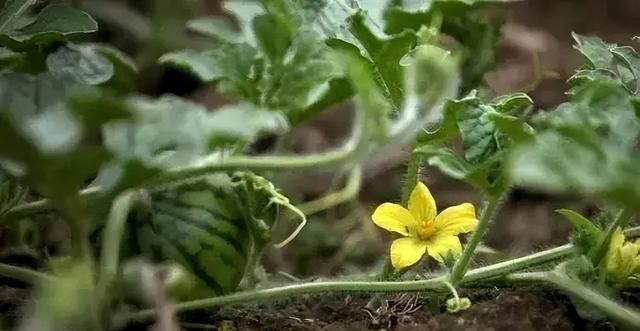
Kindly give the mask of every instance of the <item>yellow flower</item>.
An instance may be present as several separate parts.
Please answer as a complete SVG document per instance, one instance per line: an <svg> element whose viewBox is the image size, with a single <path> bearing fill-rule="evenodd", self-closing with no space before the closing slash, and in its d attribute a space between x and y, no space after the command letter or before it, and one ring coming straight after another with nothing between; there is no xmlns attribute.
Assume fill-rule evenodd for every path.
<svg viewBox="0 0 640 331"><path fill-rule="evenodd" d="M473 204L465 203L448 208L438 214L435 201L427 187L422 183L418 183L411 193L408 205L408 210L400 205L391 203L384 203L375 210L372 216L373 222L380 227L400 234L405 237L393 241L390 251L391 262L395 269L401 269L416 264L426 252L439 262L444 264L444 259L450 251L455 258L461 254L462 248L458 235L473 231L476 227L478 222Z"/></svg>
<svg viewBox="0 0 640 331"><path fill-rule="evenodd" d="M625 237L621 228L618 227L615 231L611 239L609 249L606 258L606 269L609 279L617 283L622 284L631 276L635 274L640 274L640 243L636 242L625 241Z"/></svg>

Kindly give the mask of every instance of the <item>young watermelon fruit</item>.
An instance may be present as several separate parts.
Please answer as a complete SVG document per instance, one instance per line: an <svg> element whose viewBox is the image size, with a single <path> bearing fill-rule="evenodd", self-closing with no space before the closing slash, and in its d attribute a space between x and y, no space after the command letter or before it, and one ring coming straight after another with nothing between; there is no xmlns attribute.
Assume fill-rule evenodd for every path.
<svg viewBox="0 0 640 331"><path fill-rule="evenodd" d="M172 185L151 193L149 201L135 211L128 224L128 246L130 254L144 257L156 263L176 262L180 265L199 282L191 293L180 293L180 299L191 299L226 294L234 291L246 274L251 273L262 251L270 240L270 231L277 219L279 201L282 197L267 180L252 173L239 172L232 175L225 173L217 173L186 182ZM183 285L178 279L174 283Z"/></svg>

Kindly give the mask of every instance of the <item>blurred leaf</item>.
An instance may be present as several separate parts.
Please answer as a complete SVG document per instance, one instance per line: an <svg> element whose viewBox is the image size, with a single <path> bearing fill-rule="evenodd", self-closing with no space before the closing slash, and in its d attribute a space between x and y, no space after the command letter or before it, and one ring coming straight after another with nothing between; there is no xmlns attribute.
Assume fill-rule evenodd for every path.
<svg viewBox="0 0 640 331"><path fill-rule="evenodd" d="M73 35L89 33L97 31L97 22L91 16L84 12L64 5L53 4L46 7L37 15L34 21L27 25L4 34L5 38L0 39L0 44L12 48L21 48L23 43L34 44L43 44L60 40Z"/></svg>
<svg viewBox="0 0 640 331"><path fill-rule="evenodd" d="M220 77L220 71L213 53L211 52L200 52L188 50L181 50L165 54L158 59L160 63L176 67L190 73L205 82L210 82Z"/></svg>
<svg viewBox="0 0 640 331"><path fill-rule="evenodd" d="M632 100L627 91L615 82L606 80L586 83L575 90L568 103L560 105L555 111L541 115L537 120L538 133L534 139L516 148L511 165L512 177L516 183L538 189L557 192L571 192L605 197L635 209L640 199L640 190L636 184L640 177L640 169L633 165L638 163L635 150L638 134L639 126Z"/></svg>
<svg viewBox="0 0 640 331"><path fill-rule="evenodd" d="M63 80L67 80L86 85L97 85L107 82L114 75L114 66L102 56L95 52L93 48L80 45L71 44L67 44L60 47L54 52L48 55L46 61L49 72Z"/></svg>
<svg viewBox="0 0 640 331"><path fill-rule="evenodd" d="M456 19L462 17L472 11L488 7L494 7L498 4L513 2L513 0L429 0L425 1L407 0L391 0L384 17L386 22L385 31L388 33L397 33L405 29L418 30L424 25L428 25L435 15L441 15L446 19Z"/></svg>
<svg viewBox="0 0 640 331"><path fill-rule="evenodd" d="M505 0L432 0L426 1L404 0L392 0L384 15L386 32L392 34L399 33L407 30L418 31L425 26L430 26L435 23L440 27L441 32L452 37L460 43L460 54L463 58L462 73L463 77L461 91L466 92L477 86L482 80L484 73L491 69L495 63L496 53L501 34L501 27L504 19L498 15L473 15L479 10L487 7L496 8L502 3L511 1Z"/></svg>
<svg viewBox="0 0 640 331"><path fill-rule="evenodd" d="M118 49L110 45L93 43L95 44L83 44L83 46L91 48L95 53L100 55L109 61L113 66L114 72L110 80L102 86L110 87L117 91L124 92L129 92L135 89L136 76L138 72L137 66L130 57Z"/></svg>
<svg viewBox="0 0 640 331"><path fill-rule="evenodd" d="M75 118L82 126L84 130L96 131L101 129L102 125L106 123L118 120L131 119L132 111L122 98L112 96L93 88L80 89L69 95L66 99L68 112L72 114Z"/></svg>
<svg viewBox="0 0 640 331"><path fill-rule="evenodd" d="M343 55L346 60L350 80L356 94L359 107L365 110L366 114L361 120L364 122L362 136L363 144L369 144L369 147L384 143L388 137L390 125L389 116L391 110L391 106L374 78L369 66L361 57L350 52L345 52ZM367 147L360 150L366 151Z"/></svg>
<svg viewBox="0 0 640 331"><path fill-rule="evenodd" d="M109 102L95 90L81 94L66 82L47 73L34 76L23 74L0 74L0 129L3 133L3 138L0 142L0 166L12 176L27 180L30 185L49 198L61 199L75 193L89 177L93 176L102 163L110 158L110 154L102 147L83 143L85 136L96 131L106 122L127 117L128 113L124 108L117 109L118 102Z"/></svg>
<svg viewBox="0 0 640 331"><path fill-rule="evenodd" d="M263 14L255 17L252 22L253 31L256 37L257 48L259 49L264 56L266 63L277 66L282 63L286 53L293 40L293 34L287 27L287 25L267 14ZM296 42L300 43L300 39Z"/></svg>
<svg viewBox="0 0 640 331"><path fill-rule="evenodd" d="M227 106L208 113L204 107L180 98L171 96L165 96L155 100L139 98L130 100L129 107L133 107L135 118L131 121L113 122L103 127L104 144L116 158L102 167L94 183L112 194L116 194L122 190L139 185L163 171L175 167L195 164L206 159L210 161L216 158L223 158L224 147L231 146L236 147L251 142L261 134L268 133L281 133L288 129L286 121L282 115L276 112L263 110L247 104Z"/></svg>
<svg viewBox="0 0 640 331"><path fill-rule="evenodd" d="M223 5L224 9L233 14L238 20L242 32L245 37L245 40L249 45L256 46L256 39L252 24L254 17L265 13L264 9L259 1L233 0L226 0Z"/></svg>
<svg viewBox="0 0 640 331"><path fill-rule="evenodd" d="M15 52L8 48L4 47L0 47L0 69L6 70L7 69L14 69L24 60L25 56L23 53Z"/></svg>
<svg viewBox="0 0 640 331"><path fill-rule="evenodd" d="M233 24L223 17L202 17L200 18L194 19L187 22L187 27L190 31L225 42L232 43L237 43L246 41L240 32L233 28Z"/></svg>
<svg viewBox="0 0 640 331"><path fill-rule="evenodd" d="M110 173L121 173L121 176L131 176L125 171L129 167L139 173L148 174L153 172L196 163L218 151L221 143L235 144L250 142L259 135L265 133L281 133L288 128L282 115L275 112L262 110L252 106L243 104L224 107L218 111L210 113L202 106L174 96L165 96L154 101L141 98L131 99L130 104L135 115L133 121L114 122L104 126L103 131L104 144L110 152L114 154L125 169L116 170L110 169ZM117 165L112 163L108 168L112 168ZM113 183L118 180L110 179Z"/></svg>
<svg viewBox="0 0 640 331"><path fill-rule="evenodd" d="M573 138L585 144L595 144L596 148L600 148L598 140L602 139L624 149L630 148L635 145L638 135L638 125L634 107L628 92L615 82L606 80L587 83L575 88L569 102L559 105L555 111L544 114L537 118L537 122L540 127L550 127L565 135Z"/></svg>
<svg viewBox="0 0 640 331"><path fill-rule="evenodd" d="M316 112L348 98L353 92L345 78L346 68L331 50L358 56L367 63L372 77L394 110L399 110L405 99L405 82L403 61L419 42L416 31L395 31L394 35L387 35L383 30L383 17L388 4L383 1L340 1L273 0L269 1L226 1L224 7L237 17L244 38L225 39L218 36L229 27L222 22L204 18L189 24L191 29L216 38L222 43L214 51L206 53L180 52L163 57L163 62L193 73L202 79L217 82L219 91L232 97L271 109L283 111L292 125L305 120ZM475 84L493 62L493 52L500 25L476 20L468 21L460 19L448 21L446 25L461 41L470 43L476 52L466 65L470 65L469 73L475 77L471 80L466 79L465 84ZM445 10L457 18L465 18L467 13L482 6L472 2L460 2L463 6L437 1L437 10Z"/></svg>
<svg viewBox="0 0 640 331"><path fill-rule="evenodd" d="M0 33L4 33L13 30L15 21L21 17L23 13L36 3L36 0L5 0L3 8L0 11Z"/></svg>
<svg viewBox="0 0 640 331"><path fill-rule="evenodd" d="M211 114L209 121L210 123L209 146L214 146L218 145L222 142L231 143L241 142L246 143L251 142L257 138L260 134L267 133L284 134L288 129L288 124L285 117L281 113L255 108L257 107L247 104L240 104L220 108Z"/></svg>
<svg viewBox="0 0 640 331"><path fill-rule="evenodd" d="M64 111L63 100L66 87L63 82L47 74L32 76L21 74L2 74L0 78L0 103L2 107L0 111L0 117L3 135L0 151L4 158L8 158L14 162L27 163L34 162L39 153L53 153L72 149L79 141L80 129L76 124L71 116ZM23 163L23 167L28 165Z"/></svg>

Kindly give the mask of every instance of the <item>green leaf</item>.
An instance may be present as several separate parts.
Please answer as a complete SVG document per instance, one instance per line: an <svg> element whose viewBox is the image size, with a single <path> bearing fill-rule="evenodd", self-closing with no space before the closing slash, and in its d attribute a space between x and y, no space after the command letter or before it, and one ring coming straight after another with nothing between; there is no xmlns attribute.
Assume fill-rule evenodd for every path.
<svg viewBox="0 0 640 331"><path fill-rule="evenodd" d="M14 26L15 21L19 19L24 13L27 10L36 3L36 0L5 0L3 8L0 11L0 33L5 33L12 30Z"/></svg>
<svg viewBox="0 0 640 331"><path fill-rule="evenodd" d="M114 68L113 64L96 52L94 48L73 44L66 44L47 56L46 62L49 72L63 80L68 80L85 85L98 85L106 82L110 80L114 73Z"/></svg>
<svg viewBox="0 0 640 331"><path fill-rule="evenodd" d="M622 69L617 69L621 74L626 87L634 94L638 94L640 91L640 55L631 47L625 46L613 48L612 53L621 65L629 71L627 72Z"/></svg>
<svg viewBox="0 0 640 331"><path fill-rule="evenodd" d="M583 68L570 78L570 83L574 86L579 86L584 82L589 82L601 80L612 80L620 82L630 93L635 94L640 93L640 55L631 47L607 43L596 37L589 37L572 34L576 43L575 48L582 53L587 61Z"/></svg>
<svg viewBox="0 0 640 331"><path fill-rule="evenodd" d="M412 151L422 156L428 160L428 164L435 167L447 175L455 179L463 180L466 179L472 166L463 160L459 159L452 150L445 148L439 148L426 145L417 148Z"/></svg>
<svg viewBox="0 0 640 331"><path fill-rule="evenodd" d="M425 132L419 137L418 144L428 144L426 143L435 144L443 143L455 137L459 134L458 123L458 112L462 110L467 104L474 101L476 97L475 94L470 94L463 98L458 100L448 100L443 108L444 115L439 128L432 132Z"/></svg>
<svg viewBox="0 0 640 331"><path fill-rule="evenodd" d="M276 109L284 109L292 122L296 122L299 118L304 116L305 110L315 103L327 93L330 87L329 83L332 79L344 76L344 68L340 65L339 58L326 46L319 41L312 32L303 30L296 34L288 51L286 62L281 63L280 68L273 66L268 75L269 79L264 83L266 106Z"/></svg>
<svg viewBox="0 0 640 331"><path fill-rule="evenodd" d="M423 145L413 150L413 153L416 153L426 159L429 165L437 168L444 174L452 178L463 181L478 189L488 193L492 192L496 189L496 185L500 184L499 181L495 181L495 168L498 158L494 156L483 163L484 164L474 165L457 156L455 152L448 148L438 147L427 145Z"/></svg>
<svg viewBox="0 0 640 331"><path fill-rule="evenodd" d="M52 41L62 40L67 37L78 34L83 34L95 32L98 27L97 23L91 16L84 12L64 5L56 5L48 5L40 12L32 23L10 32L7 36L15 42L23 43L38 44L48 43ZM15 43L8 47L15 46Z"/></svg>
<svg viewBox="0 0 640 331"><path fill-rule="evenodd" d="M572 224L574 228L573 240L572 240L579 249L581 253L587 254L591 250L597 247L603 235L602 230L597 227L593 222L576 212L568 209L560 209L556 211Z"/></svg>
<svg viewBox="0 0 640 331"><path fill-rule="evenodd" d="M292 41L293 36L286 24L283 24L272 16L265 14L257 16L253 19L252 24L253 30L256 36L257 47L264 56L267 63L277 66L282 63L286 53L293 40ZM300 43L299 39L297 42Z"/></svg>
<svg viewBox="0 0 640 331"><path fill-rule="evenodd" d="M496 112L492 112L487 115L487 117L495 126L498 131L515 142L522 142L533 138L535 131L532 127L520 118Z"/></svg>
<svg viewBox="0 0 640 331"><path fill-rule="evenodd" d="M368 13L369 8L373 12L380 11L380 4L369 0L367 6L361 5L356 1L328 1L324 0L313 2L298 1L297 3L303 14L302 20L305 26L310 27L325 39L330 46L344 49L346 43L356 48L362 57L371 63L372 69L380 86L397 110L401 105L403 98L402 88L404 83L403 72L400 61L411 49L418 42L415 33L405 32L392 36L386 36L372 17Z"/></svg>
<svg viewBox="0 0 640 331"><path fill-rule="evenodd" d="M576 43L575 47L585 58L588 62L588 66L592 69L605 68L610 68L614 58L610 51L616 45L606 43L599 38L595 37L582 36L574 33L571 33Z"/></svg>
<svg viewBox="0 0 640 331"><path fill-rule="evenodd" d="M534 103L532 99L528 95L524 93L515 93L509 95L501 96L496 98L491 102L497 112L505 114L517 114L525 111L532 107Z"/></svg>
<svg viewBox="0 0 640 331"><path fill-rule="evenodd" d="M499 145L495 124L487 116L495 110L490 106L481 104L477 98L471 98L462 105L462 109L457 113L458 125L462 137L465 153L465 158L470 162L476 164L480 163L498 151Z"/></svg>

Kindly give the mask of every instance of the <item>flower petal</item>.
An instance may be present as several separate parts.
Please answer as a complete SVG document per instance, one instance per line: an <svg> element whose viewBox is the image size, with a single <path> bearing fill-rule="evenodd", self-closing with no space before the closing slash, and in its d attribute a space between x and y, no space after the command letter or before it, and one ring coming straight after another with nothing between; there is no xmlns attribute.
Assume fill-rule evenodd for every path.
<svg viewBox="0 0 640 331"><path fill-rule="evenodd" d="M411 193L408 203L408 208L411 213L418 222L430 222L434 220L437 214L437 210L436 203L432 195L426 186L426 185L419 181Z"/></svg>
<svg viewBox="0 0 640 331"><path fill-rule="evenodd" d="M476 217L475 209L473 205L469 203L464 203L459 205L450 207L446 209L435 217L435 224L438 234L445 235L456 235L473 231L476 228L478 221Z"/></svg>
<svg viewBox="0 0 640 331"><path fill-rule="evenodd" d="M427 245L426 242L420 240L414 237L395 239L391 245L390 256L393 267L398 270L408 267L417 263L422 257L425 254Z"/></svg>
<svg viewBox="0 0 640 331"><path fill-rule="evenodd" d="M427 246L427 253L436 260L441 263L444 263L445 256L446 258L450 251L454 258L458 258L461 254L462 250L462 246L458 237L454 235L445 235L439 234L429 239L426 244Z"/></svg>
<svg viewBox="0 0 640 331"><path fill-rule="evenodd" d="M384 203L376 208L372 216L373 222L378 226L389 231L393 231L401 234L405 236L409 236L412 229L416 227L416 221L409 211L400 205L391 203Z"/></svg>

